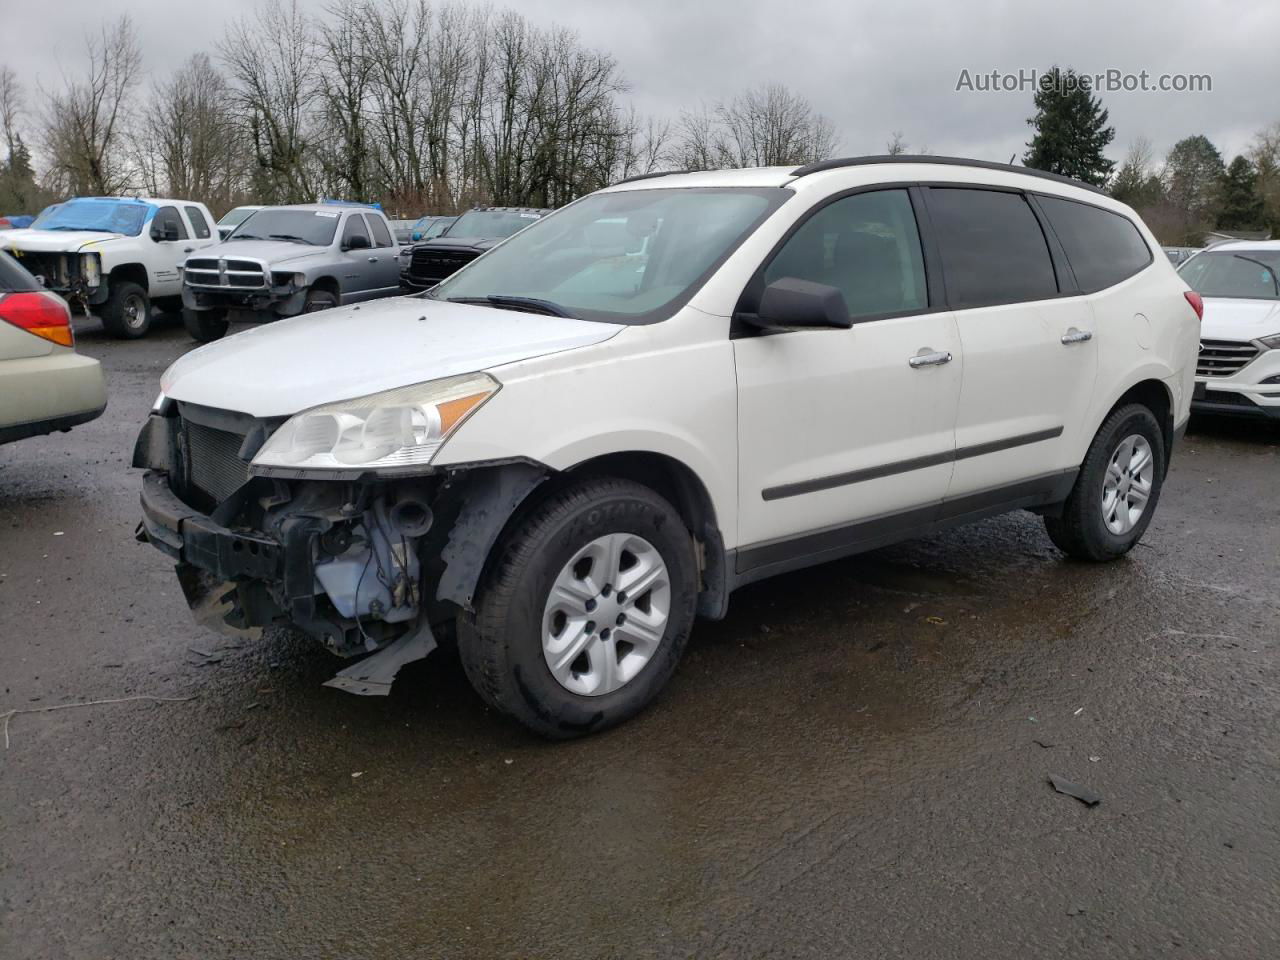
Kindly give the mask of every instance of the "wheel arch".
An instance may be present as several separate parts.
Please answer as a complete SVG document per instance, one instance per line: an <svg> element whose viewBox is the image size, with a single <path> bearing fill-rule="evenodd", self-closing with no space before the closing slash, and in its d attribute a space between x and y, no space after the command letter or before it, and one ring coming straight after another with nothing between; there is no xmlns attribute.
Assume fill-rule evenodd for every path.
<svg viewBox="0 0 1280 960"><path fill-rule="evenodd" d="M726 552L713 501L705 483L690 467L673 457L651 451L616 451L592 457L559 471L528 461L483 467L470 471L465 483L465 494L459 489L459 505L441 553L446 565L437 587L437 598L470 610L476 590L491 562L494 548L523 517L547 496L587 478L610 477L638 482L667 499L678 513L694 541L700 577L698 613L715 619L724 616L729 588Z"/></svg>
<svg viewBox="0 0 1280 960"><path fill-rule="evenodd" d="M150 296L148 273L144 265L137 263L125 263L116 266L111 269L108 276L111 281L122 282L131 282L139 285Z"/></svg>
<svg viewBox="0 0 1280 960"><path fill-rule="evenodd" d="M1092 438L1115 410L1129 403L1139 403L1151 410L1161 427L1161 432L1165 447L1165 467L1166 473L1175 436L1174 411L1174 399L1167 384L1163 380L1152 377L1148 377L1139 380L1130 386L1105 410L1095 425Z"/></svg>

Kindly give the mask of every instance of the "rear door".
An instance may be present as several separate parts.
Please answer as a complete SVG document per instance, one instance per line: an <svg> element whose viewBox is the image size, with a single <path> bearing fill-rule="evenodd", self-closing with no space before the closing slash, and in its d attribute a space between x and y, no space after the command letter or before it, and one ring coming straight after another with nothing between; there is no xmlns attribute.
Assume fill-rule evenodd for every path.
<svg viewBox="0 0 1280 960"><path fill-rule="evenodd" d="M928 280L912 190L889 187L839 196L816 209L791 232L744 293L742 309L750 312L766 284L788 276L840 288L854 323L851 328L763 334L743 329L734 340L738 390L740 574L773 572L799 560L833 556L882 537L889 539L931 519L947 489L952 469L955 413L961 387L962 356L955 321Z"/></svg>
<svg viewBox="0 0 1280 960"><path fill-rule="evenodd" d="M399 292L399 273L398 250L392 234L384 217L376 212L364 214L369 226L373 245L369 255L374 263L373 277L375 286L370 292L375 297Z"/></svg>
<svg viewBox="0 0 1280 960"><path fill-rule="evenodd" d="M183 207L183 212L190 228L191 241L188 245L192 251L198 250L212 245L219 241L214 235L214 228L211 223L207 210L198 205L188 204Z"/></svg>
<svg viewBox="0 0 1280 960"><path fill-rule="evenodd" d="M939 248L943 277L964 352L964 380L956 413L956 461L947 497L964 507L988 492L1000 500L1018 499L1020 489L1033 496L1070 465L1070 442L1085 419L1098 370L1093 314L1085 298L1078 294L1055 239L1048 233L1032 200L1020 190L946 185L926 188L924 194Z"/></svg>

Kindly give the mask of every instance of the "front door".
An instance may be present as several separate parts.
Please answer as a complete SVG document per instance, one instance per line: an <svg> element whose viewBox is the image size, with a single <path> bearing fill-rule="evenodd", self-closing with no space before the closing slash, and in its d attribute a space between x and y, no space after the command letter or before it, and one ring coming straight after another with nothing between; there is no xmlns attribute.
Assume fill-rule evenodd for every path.
<svg viewBox="0 0 1280 960"><path fill-rule="evenodd" d="M803 221L761 271L746 295L786 276L831 285L841 290L854 323L851 328L739 336L734 342L738 392L740 543L737 560L739 574L783 569L793 561L839 555L855 544L865 546L929 520L949 487L955 443L955 411L961 388L963 357L954 317L930 298L912 199L907 189L885 189L851 194L825 204Z"/></svg>
<svg viewBox="0 0 1280 960"><path fill-rule="evenodd" d="M152 220L150 235L154 247L149 265L149 291L152 298L178 295L182 291L179 270L192 248L188 227L175 206L164 206L158 210Z"/></svg>

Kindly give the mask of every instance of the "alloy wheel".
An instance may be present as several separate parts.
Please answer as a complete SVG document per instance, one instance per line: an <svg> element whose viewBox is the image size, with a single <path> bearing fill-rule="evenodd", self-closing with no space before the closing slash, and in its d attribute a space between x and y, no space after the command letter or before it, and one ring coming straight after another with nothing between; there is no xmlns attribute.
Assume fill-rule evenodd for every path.
<svg viewBox="0 0 1280 960"><path fill-rule="evenodd" d="M1101 501L1104 523L1111 534L1124 535L1133 530L1145 512L1152 493L1154 476L1154 455L1150 444L1144 436L1135 434L1127 437L1118 444L1109 462L1104 479Z"/></svg>

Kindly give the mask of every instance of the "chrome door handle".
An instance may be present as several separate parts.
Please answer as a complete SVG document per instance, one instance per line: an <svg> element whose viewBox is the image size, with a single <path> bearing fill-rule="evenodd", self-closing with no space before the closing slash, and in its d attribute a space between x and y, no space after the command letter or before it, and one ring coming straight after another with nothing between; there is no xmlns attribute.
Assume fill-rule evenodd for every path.
<svg viewBox="0 0 1280 960"><path fill-rule="evenodd" d="M1060 338L1062 344L1068 345L1090 341L1093 335L1091 331L1082 331L1072 327Z"/></svg>
<svg viewBox="0 0 1280 960"><path fill-rule="evenodd" d="M367 258L368 262L373 263L377 263L379 258L371 256Z"/></svg>
<svg viewBox="0 0 1280 960"><path fill-rule="evenodd" d="M931 352L926 349L917 354L916 356L909 358L909 365L913 368L920 368L928 366L945 364L952 360L952 353L944 351L937 351Z"/></svg>

